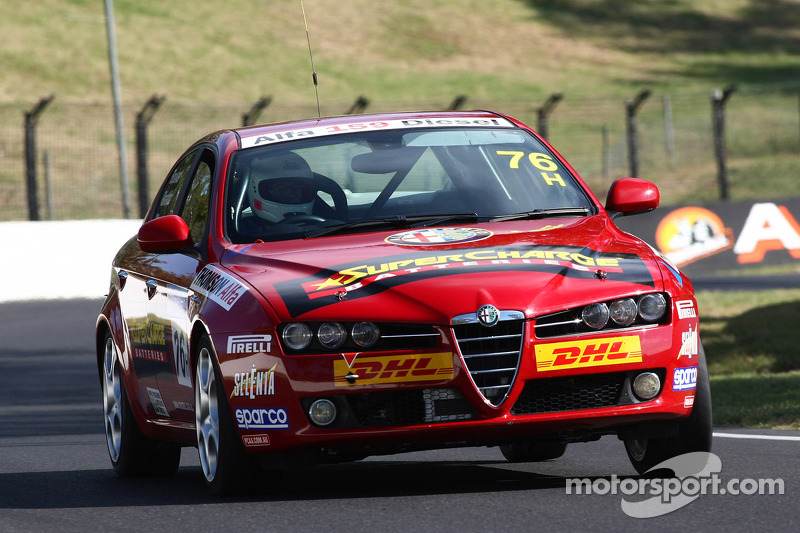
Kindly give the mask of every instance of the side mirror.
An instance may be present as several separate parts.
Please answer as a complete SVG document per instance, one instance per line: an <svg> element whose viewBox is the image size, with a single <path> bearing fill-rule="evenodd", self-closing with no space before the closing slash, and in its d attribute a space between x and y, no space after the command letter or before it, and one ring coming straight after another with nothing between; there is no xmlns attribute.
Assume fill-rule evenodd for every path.
<svg viewBox="0 0 800 533"><path fill-rule="evenodd" d="M606 203L606 210L612 213L612 217L632 215L652 211L658 207L660 199L660 193L656 185L649 181L631 177L617 179L611 186L608 193Z"/></svg>
<svg viewBox="0 0 800 533"><path fill-rule="evenodd" d="M151 253L168 253L184 250L193 246L189 228L184 219L177 215L166 215L149 221L142 225L138 233L138 244L143 251Z"/></svg>

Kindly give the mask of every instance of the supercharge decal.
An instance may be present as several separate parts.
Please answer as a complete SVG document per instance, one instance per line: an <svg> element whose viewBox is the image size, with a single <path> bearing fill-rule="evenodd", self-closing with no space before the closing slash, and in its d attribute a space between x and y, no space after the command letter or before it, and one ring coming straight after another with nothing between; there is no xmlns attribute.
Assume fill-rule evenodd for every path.
<svg viewBox="0 0 800 533"><path fill-rule="evenodd" d="M329 270L324 270L314 276L277 284L276 288L282 297L290 313L294 316L339 301L339 295L343 290L349 299L373 295L403 283L442 276L467 273L510 270L548 272L566 276L590 279L594 277L598 269L604 271L608 279L653 286L653 279L646 265L638 256L631 254L598 252L587 248L559 246L518 246L477 248L456 252L444 253L416 252L401 256L387 257L374 262L344 266Z"/></svg>

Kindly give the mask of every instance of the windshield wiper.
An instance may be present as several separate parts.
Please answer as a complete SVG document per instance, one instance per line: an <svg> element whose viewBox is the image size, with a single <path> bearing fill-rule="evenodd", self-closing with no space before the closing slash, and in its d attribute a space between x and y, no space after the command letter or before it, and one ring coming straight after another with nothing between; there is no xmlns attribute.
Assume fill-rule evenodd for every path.
<svg viewBox="0 0 800 533"><path fill-rule="evenodd" d="M401 215L385 218L364 220L333 226L322 228L305 233L305 238L312 238L350 231L371 228L378 229L382 227L387 227L391 228L400 227L421 227L443 223L458 220L468 220L473 221L479 218L477 214L473 213L464 213L460 214L440 215L423 215L405 216Z"/></svg>
<svg viewBox="0 0 800 533"><path fill-rule="evenodd" d="M489 219L493 222L498 222L514 220L530 219L543 218L557 216L565 216L580 215L585 216L591 213L590 209L582 207L571 207L569 208L539 209L526 212L495 216Z"/></svg>

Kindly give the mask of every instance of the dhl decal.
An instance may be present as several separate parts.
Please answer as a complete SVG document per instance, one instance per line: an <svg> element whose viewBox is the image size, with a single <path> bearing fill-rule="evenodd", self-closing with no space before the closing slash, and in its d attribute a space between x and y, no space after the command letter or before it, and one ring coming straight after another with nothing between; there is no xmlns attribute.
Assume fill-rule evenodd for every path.
<svg viewBox="0 0 800 533"><path fill-rule="evenodd" d="M453 363L453 354L449 352L388 356L359 356L349 367L345 360L335 360L333 364L334 382L336 386L351 386L445 380L452 378L454 374ZM357 379L351 384L347 379L348 374L358 375Z"/></svg>
<svg viewBox="0 0 800 533"><path fill-rule="evenodd" d="M638 335L630 335L626 336L612 337L585 340L539 344L535 346L535 354L537 369L540 372L588 367L603 366L641 362L642 358L640 339Z"/></svg>
<svg viewBox="0 0 800 533"><path fill-rule="evenodd" d="M593 278L596 269L601 268L610 280L624 281L652 286L653 280L648 268L637 255L622 253L603 253L586 248L559 246L518 246L477 248L457 252L432 254L423 252L411 253L403 256L383 258L378 262L344 266L322 271L318 274L309 278L278 284L277 288L290 312L294 316L339 301L338 295L343 291L348 294L348 300L356 297L373 295L395 286L412 281L455 274L511 270L549 272L572 277Z"/></svg>

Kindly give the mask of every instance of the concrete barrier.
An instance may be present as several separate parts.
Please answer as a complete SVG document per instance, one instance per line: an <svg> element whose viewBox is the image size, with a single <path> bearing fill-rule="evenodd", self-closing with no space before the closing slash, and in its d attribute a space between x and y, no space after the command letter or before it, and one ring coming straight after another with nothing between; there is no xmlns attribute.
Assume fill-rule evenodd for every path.
<svg viewBox="0 0 800 533"><path fill-rule="evenodd" d="M0 302L31 300L74 298L102 298L108 291L111 263L120 246L137 233L142 220L83 220L78 221L16 222L0 222Z"/></svg>

